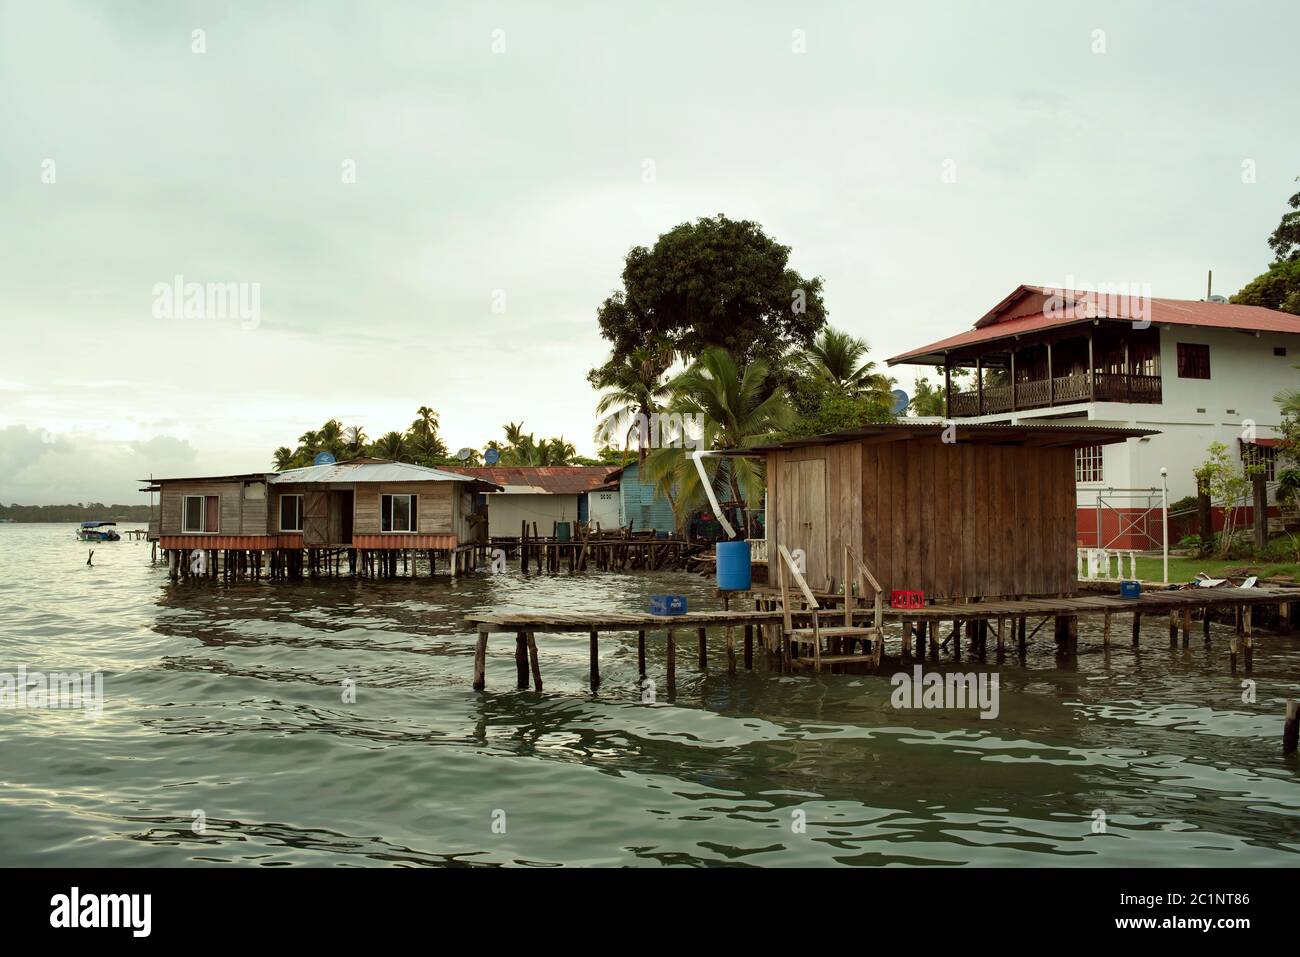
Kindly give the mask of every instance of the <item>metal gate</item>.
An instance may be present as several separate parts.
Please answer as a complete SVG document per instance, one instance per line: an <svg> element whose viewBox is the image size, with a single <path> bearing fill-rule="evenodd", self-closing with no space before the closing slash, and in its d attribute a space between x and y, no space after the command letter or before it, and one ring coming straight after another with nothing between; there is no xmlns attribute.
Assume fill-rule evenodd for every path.
<svg viewBox="0 0 1300 957"><path fill-rule="evenodd" d="M1142 551L1162 549L1166 546L1163 491L1155 487L1142 489L1132 488L1106 488L1097 490L1096 507L1096 548L1110 550L1116 549ZM1122 545L1117 544L1127 537L1133 539Z"/></svg>

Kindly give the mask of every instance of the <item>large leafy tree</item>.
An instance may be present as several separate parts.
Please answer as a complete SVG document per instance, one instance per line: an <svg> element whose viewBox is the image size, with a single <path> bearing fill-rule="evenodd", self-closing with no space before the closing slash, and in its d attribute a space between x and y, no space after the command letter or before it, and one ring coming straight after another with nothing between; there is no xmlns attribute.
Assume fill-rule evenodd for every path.
<svg viewBox="0 0 1300 957"><path fill-rule="evenodd" d="M1261 306L1300 315L1300 191L1287 200L1291 211L1284 214L1278 226L1268 238L1268 244L1275 254L1275 259L1266 272L1255 278L1231 298L1234 303Z"/></svg>
<svg viewBox="0 0 1300 957"><path fill-rule="evenodd" d="M758 358L774 364L789 348L809 345L826 318L821 278L805 278L789 266L789 248L774 241L754 222L732 220L722 215L679 225L660 236L653 247L637 246L628 253L622 275L623 288L606 299L597 312L601 335L612 344L612 355L607 365L588 374L597 388L639 348L665 339L680 356L688 360L715 346L725 348L742 363Z"/></svg>
<svg viewBox="0 0 1300 957"><path fill-rule="evenodd" d="M1271 235L1268 242L1275 254L1276 262L1300 260L1300 191L1289 197L1288 204L1292 211L1284 214L1278 226ZM1295 179L1300 182L1300 176Z"/></svg>

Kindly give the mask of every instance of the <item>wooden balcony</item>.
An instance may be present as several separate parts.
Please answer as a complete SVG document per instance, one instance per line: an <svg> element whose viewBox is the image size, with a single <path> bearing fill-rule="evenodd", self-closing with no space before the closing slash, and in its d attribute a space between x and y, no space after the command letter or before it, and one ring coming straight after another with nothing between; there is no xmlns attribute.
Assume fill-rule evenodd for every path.
<svg viewBox="0 0 1300 957"><path fill-rule="evenodd" d="M982 397L975 391L953 392L948 414L953 417L965 417L1075 404L1092 401L1135 403L1158 403L1162 402L1161 377L1157 375L1132 375L1098 372L1092 378L1085 374L1070 375L1038 380L1016 382L1014 405L1010 384L985 386Z"/></svg>

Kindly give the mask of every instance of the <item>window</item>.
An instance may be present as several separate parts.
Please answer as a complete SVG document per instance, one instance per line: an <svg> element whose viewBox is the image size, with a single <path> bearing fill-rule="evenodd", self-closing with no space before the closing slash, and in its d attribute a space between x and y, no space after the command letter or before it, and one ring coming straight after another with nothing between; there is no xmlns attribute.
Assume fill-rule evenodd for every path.
<svg viewBox="0 0 1300 957"><path fill-rule="evenodd" d="M383 494L381 498L381 532L416 532L416 496L411 494Z"/></svg>
<svg viewBox="0 0 1300 957"><path fill-rule="evenodd" d="M214 533L219 531L220 498L216 495L188 495L183 497L182 533Z"/></svg>
<svg viewBox="0 0 1300 957"><path fill-rule="evenodd" d="M1287 353L1286 347L1273 347L1273 355L1276 357L1286 357Z"/></svg>
<svg viewBox="0 0 1300 957"><path fill-rule="evenodd" d="M1075 477L1076 483L1094 482L1103 482L1103 447L1099 445L1081 447L1075 450Z"/></svg>
<svg viewBox="0 0 1300 957"><path fill-rule="evenodd" d="M1264 466L1264 476L1267 483L1275 480L1276 448L1241 442L1241 455L1243 466L1248 467L1260 465Z"/></svg>
<svg viewBox="0 0 1300 957"><path fill-rule="evenodd" d="M302 516L302 508L303 496L299 494L287 494L280 497L280 532L299 532L303 531Z"/></svg>
<svg viewBox="0 0 1300 957"><path fill-rule="evenodd" d="M1209 347L1203 344L1177 343L1178 378L1205 379L1210 379L1210 370Z"/></svg>

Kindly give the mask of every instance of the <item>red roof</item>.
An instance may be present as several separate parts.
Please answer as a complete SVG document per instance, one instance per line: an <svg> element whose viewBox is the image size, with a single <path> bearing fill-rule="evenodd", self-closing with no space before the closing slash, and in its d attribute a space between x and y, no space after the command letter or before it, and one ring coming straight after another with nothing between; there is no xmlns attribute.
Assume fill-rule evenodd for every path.
<svg viewBox="0 0 1300 957"><path fill-rule="evenodd" d="M456 467L450 470L475 478L481 479L503 486L526 486L541 489L550 494L576 495L586 493L604 484L615 469L610 466L538 466L520 467L493 466L489 467Z"/></svg>
<svg viewBox="0 0 1300 957"><path fill-rule="evenodd" d="M1145 300L1097 293L1022 285L976 322L975 328L887 359L888 364L935 364L943 362L943 353L966 346L1053 328L1061 328L1098 319L1127 322L1144 319L1154 325L1175 325L1300 334L1300 317L1262 307L1200 301L1153 298Z"/></svg>

